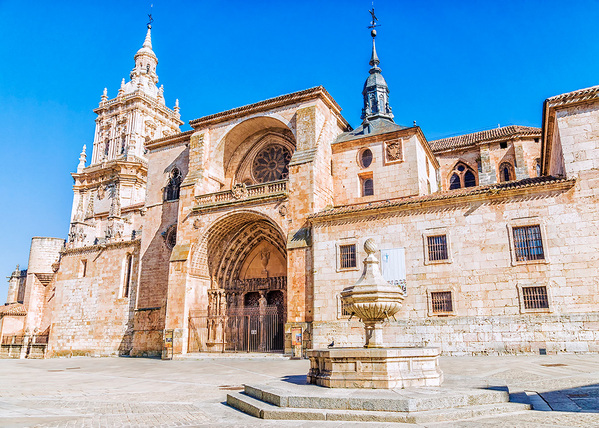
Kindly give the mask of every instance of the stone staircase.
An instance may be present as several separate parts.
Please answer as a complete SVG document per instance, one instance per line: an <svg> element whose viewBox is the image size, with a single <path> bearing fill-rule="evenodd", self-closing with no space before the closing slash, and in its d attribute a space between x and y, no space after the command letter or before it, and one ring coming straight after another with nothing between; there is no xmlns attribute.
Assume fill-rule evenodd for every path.
<svg viewBox="0 0 599 428"><path fill-rule="evenodd" d="M299 385L278 381L261 385L244 385L244 391L227 394L227 404L252 416L264 419L382 422L421 423L442 422L526 411L530 409L530 405L509 402L509 393L504 390L466 388L428 387L391 390L346 389L333 389L310 385Z"/></svg>

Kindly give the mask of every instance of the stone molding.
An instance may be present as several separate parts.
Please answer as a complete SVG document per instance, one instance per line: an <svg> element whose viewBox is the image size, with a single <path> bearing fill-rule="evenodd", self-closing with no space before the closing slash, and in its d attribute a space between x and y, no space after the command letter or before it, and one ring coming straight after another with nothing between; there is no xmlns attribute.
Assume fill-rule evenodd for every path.
<svg viewBox="0 0 599 428"><path fill-rule="evenodd" d="M513 182L509 182L452 191L418 197L405 198L391 201L383 201L353 206L342 206L310 215L307 220L313 224L317 224L338 219L377 214L413 209L421 209L465 203L476 201L493 201L531 194L555 191L567 191L575 185L576 179L572 179L548 177L542 177L546 180L529 179Z"/></svg>
<svg viewBox="0 0 599 428"><path fill-rule="evenodd" d="M79 254L90 253L103 250L109 250L131 246L135 246L139 247L141 244L141 239L136 239L134 240L129 240L109 243L89 246L76 248L67 249L63 249L60 254L63 255L70 255Z"/></svg>
<svg viewBox="0 0 599 428"><path fill-rule="evenodd" d="M350 125L340 114L341 108L323 86L319 86L288 94L283 95L266 100L222 112L189 121L190 125L195 129L206 127L215 124L261 112L269 111L277 107L286 106L295 103L303 102L318 98L322 100L327 106L333 110L342 128L351 129Z"/></svg>

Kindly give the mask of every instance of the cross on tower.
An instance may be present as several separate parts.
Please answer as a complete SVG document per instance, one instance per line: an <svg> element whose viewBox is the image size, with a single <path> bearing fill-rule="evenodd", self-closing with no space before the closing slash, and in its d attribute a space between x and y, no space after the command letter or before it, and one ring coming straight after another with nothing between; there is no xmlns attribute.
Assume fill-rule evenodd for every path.
<svg viewBox="0 0 599 428"><path fill-rule="evenodd" d="M373 6L372 9L368 12L370 13L372 18L371 25L367 27L370 29L376 29L374 28L381 25L377 23L378 19L375 15L375 11Z"/></svg>

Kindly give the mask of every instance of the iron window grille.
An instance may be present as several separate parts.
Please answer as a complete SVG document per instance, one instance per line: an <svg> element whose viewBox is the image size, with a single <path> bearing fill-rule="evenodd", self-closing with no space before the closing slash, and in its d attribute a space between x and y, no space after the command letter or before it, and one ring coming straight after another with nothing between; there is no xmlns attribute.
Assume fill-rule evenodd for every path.
<svg viewBox="0 0 599 428"><path fill-rule="evenodd" d="M354 243L349 245L339 245L340 257L340 265L341 269L354 268L357 266L356 261L356 247Z"/></svg>
<svg viewBox="0 0 599 428"><path fill-rule="evenodd" d="M448 254L447 239L446 235L437 235L433 236L427 236L428 252L428 257L429 261L439 261L448 260Z"/></svg>
<svg viewBox="0 0 599 428"><path fill-rule="evenodd" d="M442 292L431 292L431 304L433 313L441 313L452 312L453 310L452 295L451 291L444 291Z"/></svg>
<svg viewBox="0 0 599 428"><path fill-rule="evenodd" d="M524 305L524 309L548 309L549 307L547 288L544 286L532 286L530 287L522 287L522 296Z"/></svg>
<svg viewBox="0 0 599 428"><path fill-rule="evenodd" d="M349 311L350 305L344 302L340 295L338 295L339 313L339 318L341 318L350 317L353 313Z"/></svg>
<svg viewBox="0 0 599 428"><path fill-rule="evenodd" d="M545 258L540 226L538 225L531 226L513 227L513 233L514 245L516 261L543 260Z"/></svg>

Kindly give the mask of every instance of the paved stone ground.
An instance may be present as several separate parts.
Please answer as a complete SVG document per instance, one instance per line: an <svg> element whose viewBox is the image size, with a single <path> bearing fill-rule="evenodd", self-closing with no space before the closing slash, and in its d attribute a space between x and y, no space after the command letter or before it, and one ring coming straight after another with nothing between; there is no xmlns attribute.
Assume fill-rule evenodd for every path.
<svg viewBox="0 0 599 428"><path fill-rule="evenodd" d="M0 427L168 427L173 426L268 427L409 426L404 424L295 421L264 421L246 415L223 404L228 391L241 389L241 383L257 383L282 378L294 383L302 381L309 367L307 360L288 360L281 358L190 358L178 361L165 361L150 359L110 358L72 358L45 360L0 360ZM529 411L496 417L442 424L427 424L432 427L599 427L599 355L559 355L555 356L445 357L440 360L448 385L509 386L514 401L525 402L529 400L538 408L546 411Z"/></svg>

